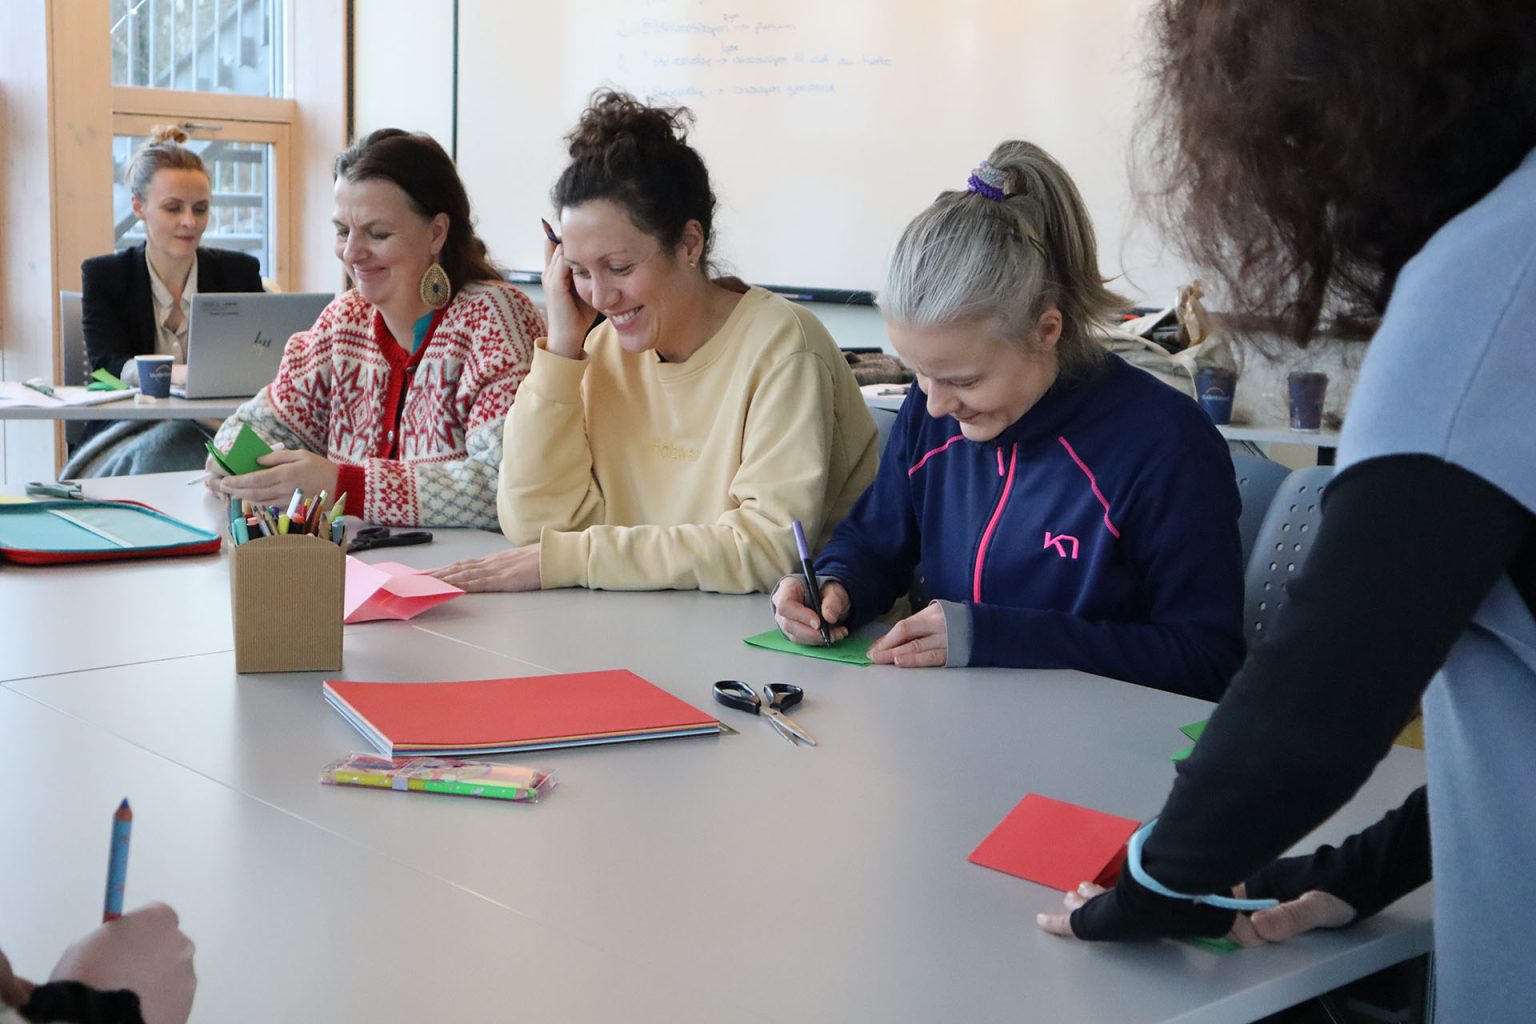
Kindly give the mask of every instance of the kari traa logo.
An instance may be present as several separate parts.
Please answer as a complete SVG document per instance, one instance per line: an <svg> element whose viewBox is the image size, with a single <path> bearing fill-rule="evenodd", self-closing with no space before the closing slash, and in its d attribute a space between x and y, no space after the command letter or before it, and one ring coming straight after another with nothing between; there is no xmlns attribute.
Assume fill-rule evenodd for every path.
<svg viewBox="0 0 1536 1024"><path fill-rule="evenodd" d="M1043 549L1049 549L1054 548L1059 557L1077 560L1079 551L1079 540L1071 535L1061 534L1053 535L1050 531L1045 531ZM1070 554L1066 545L1070 544Z"/></svg>

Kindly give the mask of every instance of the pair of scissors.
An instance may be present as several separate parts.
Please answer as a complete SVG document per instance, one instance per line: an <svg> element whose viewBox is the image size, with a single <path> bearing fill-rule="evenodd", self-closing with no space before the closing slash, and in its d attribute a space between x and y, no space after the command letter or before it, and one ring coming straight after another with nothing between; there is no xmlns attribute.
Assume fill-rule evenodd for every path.
<svg viewBox="0 0 1536 1024"><path fill-rule="evenodd" d="M31 482L26 485L25 490L28 495L36 497L48 497L71 500L84 500L82 486L76 482Z"/></svg>
<svg viewBox="0 0 1536 1024"><path fill-rule="evenodd" d="M347 553L353 553L383 547L408 546L428 543L433 540L431 531L416 529L395 530L384 526L368 526L356 532L348 544Z"/></svg>
<svg viewBox="0 0 1536 1024"><path fill-rule="evenodd" d="M714 699L723 705L754 714L762 714L779 735L793 746L800 742L814 747L817 741L782 713L782 709L794 706L802 701L804 694L802 687L785 683L771 683L763 685L761 699L749 684L738 680L720 680L713 684Z"/></svg>

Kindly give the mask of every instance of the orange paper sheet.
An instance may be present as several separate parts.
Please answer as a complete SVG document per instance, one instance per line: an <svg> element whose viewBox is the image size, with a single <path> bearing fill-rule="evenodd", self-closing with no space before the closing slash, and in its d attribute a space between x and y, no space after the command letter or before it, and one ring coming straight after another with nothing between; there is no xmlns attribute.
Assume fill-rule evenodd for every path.
<svg viewBox="0 0 1536 1024"><path fill-rule="evenodd" d="M1036 794L1027 794L969 856L971 862L1063 891L1073 890L1083 881L1092 881L1107 887L1114 884L1125 857L1125 845L1140 823Z"/></svg>

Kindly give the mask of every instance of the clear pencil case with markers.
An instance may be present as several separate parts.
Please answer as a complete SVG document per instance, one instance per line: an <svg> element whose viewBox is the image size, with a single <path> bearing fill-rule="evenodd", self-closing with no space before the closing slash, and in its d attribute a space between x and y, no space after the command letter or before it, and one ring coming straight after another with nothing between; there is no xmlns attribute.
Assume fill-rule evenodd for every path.
<svg viewBox="0 0 1536 1024"><path fill-rule="evenodd" d="M406 792L423 792L486 798L520 802L537 802L557 785L554 771L506 763L438 757L413 757L393 759L370 753L354 753L325 767L320 774L320 782L330 785L357 786Z"/></svg>

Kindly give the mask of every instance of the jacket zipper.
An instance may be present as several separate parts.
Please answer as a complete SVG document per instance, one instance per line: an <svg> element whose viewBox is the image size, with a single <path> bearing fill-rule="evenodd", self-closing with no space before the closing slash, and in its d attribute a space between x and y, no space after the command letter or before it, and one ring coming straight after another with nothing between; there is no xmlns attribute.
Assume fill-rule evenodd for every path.
<svg viewBox="0 0 1536 1024"><path fill-rule="evenodd" d="M1011 446L1010 454L1005 475L1002 449L1001 445L997 447L998 470L1000 477L1004 477L1003 488L979 542L974 562L972 603L982 603L982 577L986 552L1010 495L1014 480L1017 460L1017 442Z"/></svg>

